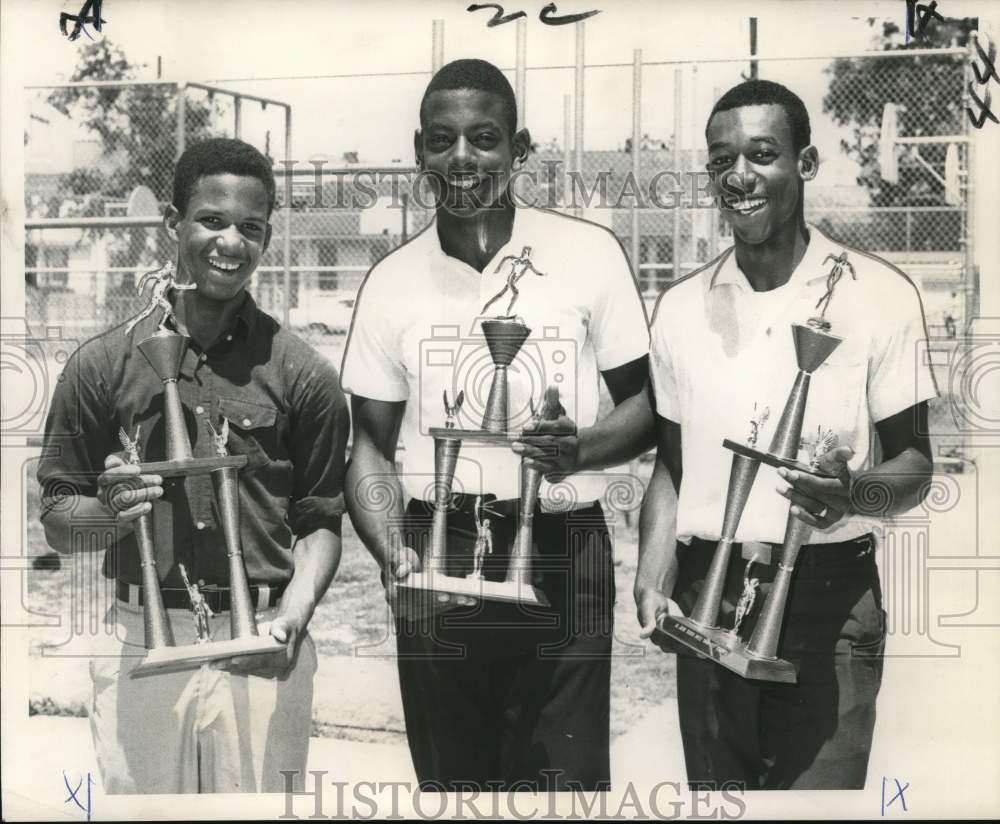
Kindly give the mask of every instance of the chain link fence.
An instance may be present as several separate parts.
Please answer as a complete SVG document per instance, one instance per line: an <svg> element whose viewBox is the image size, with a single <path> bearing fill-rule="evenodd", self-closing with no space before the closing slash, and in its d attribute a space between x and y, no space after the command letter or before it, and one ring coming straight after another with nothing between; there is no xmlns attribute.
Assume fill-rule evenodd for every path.
<svg viewBox="0 0 1000 824"><path fill-rule="evenodd" d="M123 320L136 310L135 280L170 254L170 243L155 223L169 199L173 163L184 145L209 136L240 135L275 160L279 206L273 215L274 237L250 288L261 306L316 342L340 348L361 279L372 264L425 225L432 215L428 196L412 186L416 175L411 158L388 158L385 166L371 167L348 155L333 162L291 156L291 119L284 99L311 94L329 101L364 101L331 117L331 131L346 117L373 123L372 140L385 130L413 131L427 73L233 84L223 89L204 84L131 83L54 86L27 90L26 195L28 220L25 268L29 322L68 327L79 338ZM758 76L787 84L806 101L822 171L806 188L807 219L837 239L885 257L911 275L923 288L929 325L949 332L962 328L974 302L968 211L971 180L962 93L968 70L965 49L882 51L853 56L754 60ZM713 259L733 241L706 189L704 126L714 101L751 71L746 60L642 63L638 54L632 64L586 67L582 89L569 68L527 69L525 120L550 124L535 139L529 162L515 188L526 201L587 217L615 231L630 257L644 295L652 301L665 285ZM895 104L895 146L888 155L880 140L885 102ZM388 110L382 101L406 96L412 105Z"/></svg>

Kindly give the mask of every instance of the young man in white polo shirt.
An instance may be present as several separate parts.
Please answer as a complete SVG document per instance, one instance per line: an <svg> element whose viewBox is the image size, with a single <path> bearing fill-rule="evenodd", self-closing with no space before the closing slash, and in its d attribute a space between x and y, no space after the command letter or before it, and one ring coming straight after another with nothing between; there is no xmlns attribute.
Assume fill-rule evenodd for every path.
<svg viewBox="0 0 1000 824"><path fill-rule="evenodd" d="M593 224L535 208L516 207L509 192L510 175L525 162L531 142L527 130L516 131L516 104L511 86L496 67L479 60L458 60L440 69L424 93L415 145L418 164L436 187L437 218L427 229L375 265L359 293L343 367L344 388L352 395L354 438L347 483L348 508L360 536L379 563L396 619L400 681L409 743L419 781L428 788L601 788L609 783L609 683L614 579L610 539L599 501L605 489L599 468L622 463L653 444L647 397L648 334L644 309L621 245L609 231ZM432 509L434 470L432 428L445 425L444 391L454 406L459 389L466 393L458 427L477 427L493 369L480 329L484 307L526 263L513 310L532 331L509 370L510 429L526 427L546 385L557 385L565 414L542 429L579 429L575 435L550 437L551 450L519 442L512 448L463 443L455 475L455 505L448 515L448 553L461 575L472 570L477 496L492 510L493 552L483 560L486 578L503 581L517 524L520 461L523 455L546 473L533 521L538 585L553 607L529 614L515 606L486 600L427 615L428 604L395 582L421 569ZM604 379L616 408L597 421L599 378ZM394 493L387 506L374 506L369 490L388 482ZM486 314L503 314L513 294L509 290ZM401 475L394 468L399 437L405 446ZM410 499L404 516L400 481Z"/></svg>
<svg viewBox="0 0 1000 824"><path fill-rule="evenodd" d="M651 326L651 376L655 395L658 456L642 510L639 566L635 588L640 622L647 636L664 611L691 612L720 536L731 458L722 439L742 440L766 408L771 415L760 437L768 443L797 371L789 326L815 316L833 266L843 267L825 318L843 342L813 374L802 432L805 438L832 429L841 444L824 456L822 466L837 477L827 481L762 465L740 523L728 573L720 624L732 627L750 542L771 544L770 563L756 563L752 574L761 581L755 609L741 622L740 636L748 640L774 575L789 509L815 529L800 553L790 593L779 653L799 667L796 685L746 680L713 662L682 653L677 660L678 705L689 783L718 789L728 782L750 789L860 789L864 786L881 675L885 628L871 520L915 506L933 469L926 436L927 401L937 395L930 368L917 357L917 342L926 335L917 288L899 271L875 257L834 241L803 221L804 183L816 175L819 154L811 144L808 114L800 99L782 85L752 80L730 89L715 106L707 124L709 163L722 213L733 229L735 245L704 268L679 281L661 296ZM883 503L860 514L854 502ZM880 495L866 495L867 484L878 484Z"/></svg>

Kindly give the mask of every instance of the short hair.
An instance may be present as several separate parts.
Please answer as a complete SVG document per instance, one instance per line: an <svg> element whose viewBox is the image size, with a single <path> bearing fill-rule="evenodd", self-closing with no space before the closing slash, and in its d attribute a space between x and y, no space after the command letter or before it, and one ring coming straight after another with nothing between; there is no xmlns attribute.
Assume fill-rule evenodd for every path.
<svg viewBox="0 0 1000 824"><path fill-rule="evenodd" d="M231 174L256 178L264 184L268 200L268 218L273 210L276 198L276 185L271 162L253 146L241 140L229 138L210 138L193 144L186 148L177 162L174 174L172 204L183 216L198 182L202 177L219 174Z"/></svg>
<svg viewBox="0 0 1000 824"><path fill-rule="evenodd" d="M425 124L425 110L428 98L433 93L439 91L465 89L478 90L498 95L502 100L507 117L509 132L512 136L516 130L517 116L517 104L515 95L510 83L501 71L491 63L478 59L459 59L446 64L434 74L425 91L420 104L420 117L421 129Z"/></svg>
<svg viewBox="0 0 1000 824"><path fill-rule="evenodd" d="M718 113L748 106L775 104L782 107L785 111L792 137L794 151L797 152L811 144L811 130L808 112L803 102L797 95L782 84L766 80L752 79L739 84L729 89L714 105L706 123L706 138L712 118Z"/></svg>

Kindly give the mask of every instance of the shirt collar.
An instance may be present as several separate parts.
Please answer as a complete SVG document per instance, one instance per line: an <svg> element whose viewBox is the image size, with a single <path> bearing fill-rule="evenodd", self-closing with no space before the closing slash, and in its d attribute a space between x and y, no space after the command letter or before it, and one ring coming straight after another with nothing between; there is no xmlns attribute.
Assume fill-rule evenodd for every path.
<svg viewBox="0 0 1000 824"><path fill-rule="evenodd" d="M254 331L260 314L258 306L248 291L244 290L244 298L237 311L231 329L226 330L225 334L234 334L242 327L246 332L249 338ZM174 333L179 331L176 321L171 316L166 324ZM153 322L149 318L147 322Z"/></svg>
<svg viewBox="0 0 1000 824"><path fill-rule="evenodd" d="M805 284L824 279L829 275L830 263L827 259L828 255L838 256L844 250L812 224L807 224L810 239L804 255L789 279L789 283L793 282ZM722 285L729 285L748 290L753 290L738 264L734 246L718 265L710 283L710 289Z"/></svg>
<svg viewBox="0 0 1000 824"><path fill-rule="evenodd" d="M260 312L255 301L248 291L244 291L244 300L237 311L233 331L235 331L237 326L241 323L245 328L249 337L252 334L256 327Z"/></svg>
<svg viewBox="0 0 1000 824"><path fill-rule="evenodd" d="M501 247L497 251L493 259L483 271L483 275L491 274L496 267L494 261L499 262L505 256L509 254L519 255L525 246L533 246L532 260L537 251L531 241L531 227L534 223L535 215L535 210L529 207L515 206L514 211L514 219L510 239ZM449 256L442 249L437 230L436 216L426 231L428 247L431 255L453 262L462 267L475 271L465 263Z"/></svg>

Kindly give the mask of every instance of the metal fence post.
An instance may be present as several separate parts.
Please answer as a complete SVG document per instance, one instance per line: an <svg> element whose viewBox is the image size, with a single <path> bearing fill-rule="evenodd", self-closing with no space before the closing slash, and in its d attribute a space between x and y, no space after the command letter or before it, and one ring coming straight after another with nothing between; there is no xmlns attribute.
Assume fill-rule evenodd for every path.
<svg viewBox="0 0 1000 824"><path fill-rule="evenodd" d="M176 89L177 99L176 110L177 114L176 121L176 160L184 153L186 138L186 95L184 83L176 83Z"/></svg>
<svg viewBox="0 0 1000 824"><path fill-rule="evenodd" d="M236 139L242 139L242 97L239 95L234 95L234 135Z"/></svg>
<svg viewBox="0 0 1000 824"><path fill-rule="evenodd" d="M965 324L966 330L972 319L978 316L980 308L978 282L976 267L974 238L976 229L975 202L976 193L975 186L976 176L975 172L976 136L973 132L968 117L963 117L964 133L967 139L966 146L966 195L965 230L963 234L965 271L963 281ZM977 32L970 32L963 62L962 110L964 114L970 103L969 91L972 86L973 78L972 66L976 56Z"/></svg>
<svg viewBox="0 0 1000 824"><path fill-rule="evenodd" d="M444 20L435 18L432 22L432 71L436 73L443 65L444 61Z"/></svg>
<svg viewBox="0 0 1000 824"><path fill-rule="evenodd" d="M286 329L290 327L291 265L292 200L289 196L285 205L285 229L283 241L283 262L284 298L282 313L283 324ZM292 150L291 146L292 134L291 106L285 105L285 158L286 174L291 174L292 162Z"/></svg>
<svg viewBox="0 0 1000 824"><path fill-rule="evenodd" d="M517 107L517 116L516 127L519 131L524 127L526 100L526 52L527 20L522 17L516 21L516 52L515 75L515 87Z"/></svg>
<svg viewBox="0 0 1000 824"><path fill-rule="evenodd" d="M571 202L573 197L571 171L573 134L572 129L572 104L570 95L564 95L564 135L563 158L563 181L564 187L563 204L566 209L570 208Z"/></svg>
<svg viewBox="0 0 1000 824"><path fill-rule="evenodd" d="M680 145L682 122L682 94L683 80L682 69L674 69L674 127L672 161L674 174L679 174L681 163ZM671 281L675 281L680 275L680 248L681 240L680 207L679 202L675 202L673 214L672 237L672 258Z"/></svg>
<svg viewBox="0 0 1000 824"><path fill-rule="evenodd" d="M713 260L719 253L719 228L720 218L718 204L714 204L709 216L709 260ZM716 85L713 89L712 106L721 96L721 90Z"/></svg>
<svg viewBox="0 0 1000 824"><path fill-rule="evenodd" d="M575 23L576 29L575 96L575 112L574 170L578 176L582 176L584 141L584 95L585 55L584 51L585 41L585 25L583 21ZM582 207L576 211L578 215L582 214Z"/></svg>
<svg viewBox="0 0 1000 824"><path fill-rule="evenodd" d="M636 49L633 53L633 111L632 134L632 171L635 187L640 188L641 160L641 95L642 73L642 49ZM639 205L638 201L633 201L631 212L631 246L632 264L637 283L643 288L643 283L640 268L640 220Z"/></svg>

